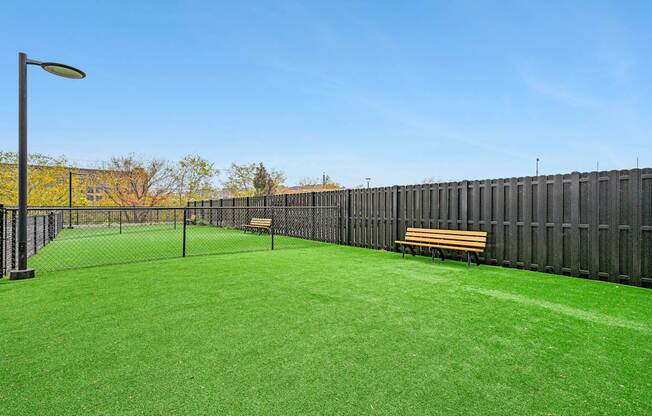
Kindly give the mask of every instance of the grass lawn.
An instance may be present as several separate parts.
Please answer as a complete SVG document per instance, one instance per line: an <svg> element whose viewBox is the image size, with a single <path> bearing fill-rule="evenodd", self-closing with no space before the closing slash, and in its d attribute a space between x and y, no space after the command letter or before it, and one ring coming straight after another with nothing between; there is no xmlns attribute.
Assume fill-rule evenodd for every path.
<svg viewBox="0 0 652 416"><path fill-rule="evenodd" d="M52 271L102 265L108 265L150 260L182 257L183 237L182 225L168 224L129 224L120 229L117 225L85 227L81 226L71 229L62 229L52 244L47 245L28 261L28 266L43 271ZM270 234L246 233L236 229L199 225L187 225L186 252L188 256L212 254L230 254L251 251L265 251L271 249L271 238ZM275 249L302 248L320 246L320 242L276 235L274 239Z"/></svg>
<svg viewBox="0 0 652 416"><path fill-rule="evenodd" d="M24 415L358 414L525 415L652 415L652 290L496 267L467 268L462 262L430 263L429 258L402 258L398 254L333 245L321 245L310 248L191 257L81 269L38 273L36 280L0 282L0 415ZM41 252L58 251L56 244L65 244L64 236Z"/></svg>

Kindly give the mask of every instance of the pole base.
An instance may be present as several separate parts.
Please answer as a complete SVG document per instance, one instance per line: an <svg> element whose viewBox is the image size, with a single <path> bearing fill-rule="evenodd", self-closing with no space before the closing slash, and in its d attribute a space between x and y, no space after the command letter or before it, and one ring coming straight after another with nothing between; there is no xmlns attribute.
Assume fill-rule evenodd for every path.
<svg viewBox="0 0 652 416"><path fill-rule="evenodd" d="M33 278L35 277L35 273L34 269L28 268L21 270L14 270L10 271L9 276L9 280L20 280Z"/></svg>

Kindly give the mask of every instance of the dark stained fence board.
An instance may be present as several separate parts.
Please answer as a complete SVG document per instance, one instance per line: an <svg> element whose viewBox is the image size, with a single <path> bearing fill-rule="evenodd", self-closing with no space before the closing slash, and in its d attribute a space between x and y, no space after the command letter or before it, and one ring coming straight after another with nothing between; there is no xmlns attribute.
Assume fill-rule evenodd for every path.
<svg viewBox="0 0 652 416"><path fill-rule="evenodd" d="M523 221L522 230L522 257L525 268L530 269L532 264L532 207L532 178L526 176L523 180L523 198L521 202L522 208L522 223Z"/></svg>
<svg viewBox="0 0 652 416"><path fill-rule="evenodd" d="M458 201L459 222L460 226L459 229L464 230L468 230L468 212L470 207L468 205L468 181L462 181L459 188Z"/></svg>
<svg viewBox="0 0 652 416"><path fill-rule="evenodd" d="M496 263L501 266L504 266L505 240L505 232L504 219L505 213L504 194L505 188L503 179L498 179L495 186L494 203L494 207L495 209L494 214L496 225L492 231L495 235L496 249Z"/></svg>
<svg viewBox="0 0 652 416"><path fill-rule="evenodd" d="M555 175L553 185L553 240L552 244L553 256L553 269L556 274L562 274L564 242L563 215L563 205L564 201L563 186L563 179L562 175Z"/></svg>
<svg viewBox="0 0 652 416"><path fill-rule="evenodd" d="M631 260L630 277L631 283L636 284L640 284L641 268L641 242L642 238L641 221L641 175L639 169L634 169L629 172L629 189L630 195L629 199L630 213L630 229L631 251Z"/></svg>
<svg viewBox="0 0 652 416"><path fill-rule="evenodd" d="M495 239L495 233L492 232L492 200L493 189L491 180L485 180L483 183L483 196L482 207L484 227L482 229L488 233L488 245L486 250L483 254L483 260L486 262L495 261L495 254L496 250Z"/></svg>
<svg viewBox="0 0 652 416"><path fill-rule="evenodd" d="M580 264L580 232L579 228L580 214L580 192L579 173L575 172L571 174L570 192L569 196L570 200L570 239L570 247L566 250L570 257L569 261L571 270L571 275L576 277L579 276Z"/></svg>
<svg viewBox="0 0 652 416"><path fill-rule="evenodd" d="M599 257L600 253L599 236L599 174L595 172L590 173L588 184L589 188L589 199L588 203L590 207L589 212L589 260L590 264L589 269L591 279L599 279Z"/></svg>
<svg viewBox="0 0 652 416"><path fill-rule="evenodd" d="M619 250L620 233L619 226L619 214L620 206L619 202L620 188L620 172L616 171L610 171L609 175L607 203L608 203L608 212L607 217L609 220L608 226L609 232L609 249L608 253L609 265L609 280L614 282L618 281L619 269L619 259L620 255Z"/></svg>
<svg viewBox="0 0 652 416"><path fill-rule="evenodd" d="M471 222L471 226L466 228L477 231L481 230L480 223L481 210L480 203L480 181L473 181L471 185L472 189L470 193L471 201L471 216L470 220Z"/></svg>
<svg viewBox="0 0 652 416"><path fill-rule="evenodd" d="M544 273L547 269L548 249L547 235L548 237L548 213L547 209L548 203L548 183L546 176L539 176L537 180L538 199L537 214L538 223L537 228L538 240L536 253L538 270Z"/></svg>
<svg viewBox="0 0 652 416"><path fill-rule="evenodd" d="M509 204L508 215L509 226L507 235L508 241L507 247L508 247L508 260L511 267L517 266L518 260L518 213L518 183L516 178L511 178L509 181L509 192L507 202Z"/></svg>

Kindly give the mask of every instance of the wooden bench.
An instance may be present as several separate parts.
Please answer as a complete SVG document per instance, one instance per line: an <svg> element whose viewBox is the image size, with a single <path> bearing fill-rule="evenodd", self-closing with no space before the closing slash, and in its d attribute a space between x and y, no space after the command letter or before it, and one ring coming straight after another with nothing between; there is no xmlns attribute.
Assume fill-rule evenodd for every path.
<svg viewBox="0 0 652 416"><path fill-rule="evenodd" d="M249 224L242 225L242 227L245 232L249 230L250 231L257 231L260 233L264 231L270 231L272 224L272 220L268 218L252 218Z"/></svg>
<svg viewBox="0 0 652 416"><path fill-rule="evenodd" d="M197 220L196 215L192 214L186 220L186 224L191 225L197 225Z"/></svg>
<svg viewBox="0 0 652 416"><path fill-rule="evenodd" d="M435 258L435 251L438 251L443 261L445 260L444 250L453 250L466 252L467 258L467 266L471 264L472 255L479 266L479 258L478 253L483 253L486 247L487 232L481 231L448 230L438 229L416 228L407 228L406 234L404 240L396 240L394 244L401 245L403 258L405 255L405 247L409 248L413 257L415 253L414 247L423 247L430 248L433 262Z"/></svg>

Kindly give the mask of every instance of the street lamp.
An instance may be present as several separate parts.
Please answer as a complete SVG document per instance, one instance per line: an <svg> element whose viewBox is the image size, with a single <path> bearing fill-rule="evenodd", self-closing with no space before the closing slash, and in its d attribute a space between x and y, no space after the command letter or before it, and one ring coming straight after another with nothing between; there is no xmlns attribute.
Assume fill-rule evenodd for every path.
<svg viewBox="0 0 652 416"><path fill-rule="evenodd" d="M21 52L19 55L19 137L18 174L19 178L18 189L18 203L19 207L18 216L18 268L14 270L10 271L10 279L25 279L34 277L34 269L27 269L27 197L28 193L27 176L27 82L27 65L38 65L48 72L62 77L74 79L81 79L85 77L85 72L67 65L51 62L41 62L34 60L28 58L26 54Z"/></svg>
<svg viewBox="0 0 652 416"><path fill-rule="evenodd" d="M69 229L73 229L72 220L72 212L73 180L73 175L80 176L89 176L86 174L82 173L72 172L72 169L69 169L68 172L69 194L68 202L69 212Z"/></svg>
<svg viewBox="0 0 652 416"><path fill-rule="evenodd" d="M367 189L371 188L370 187L370 182L371 178L369 177L365 178L365 179L367 183Z"/></svg>

